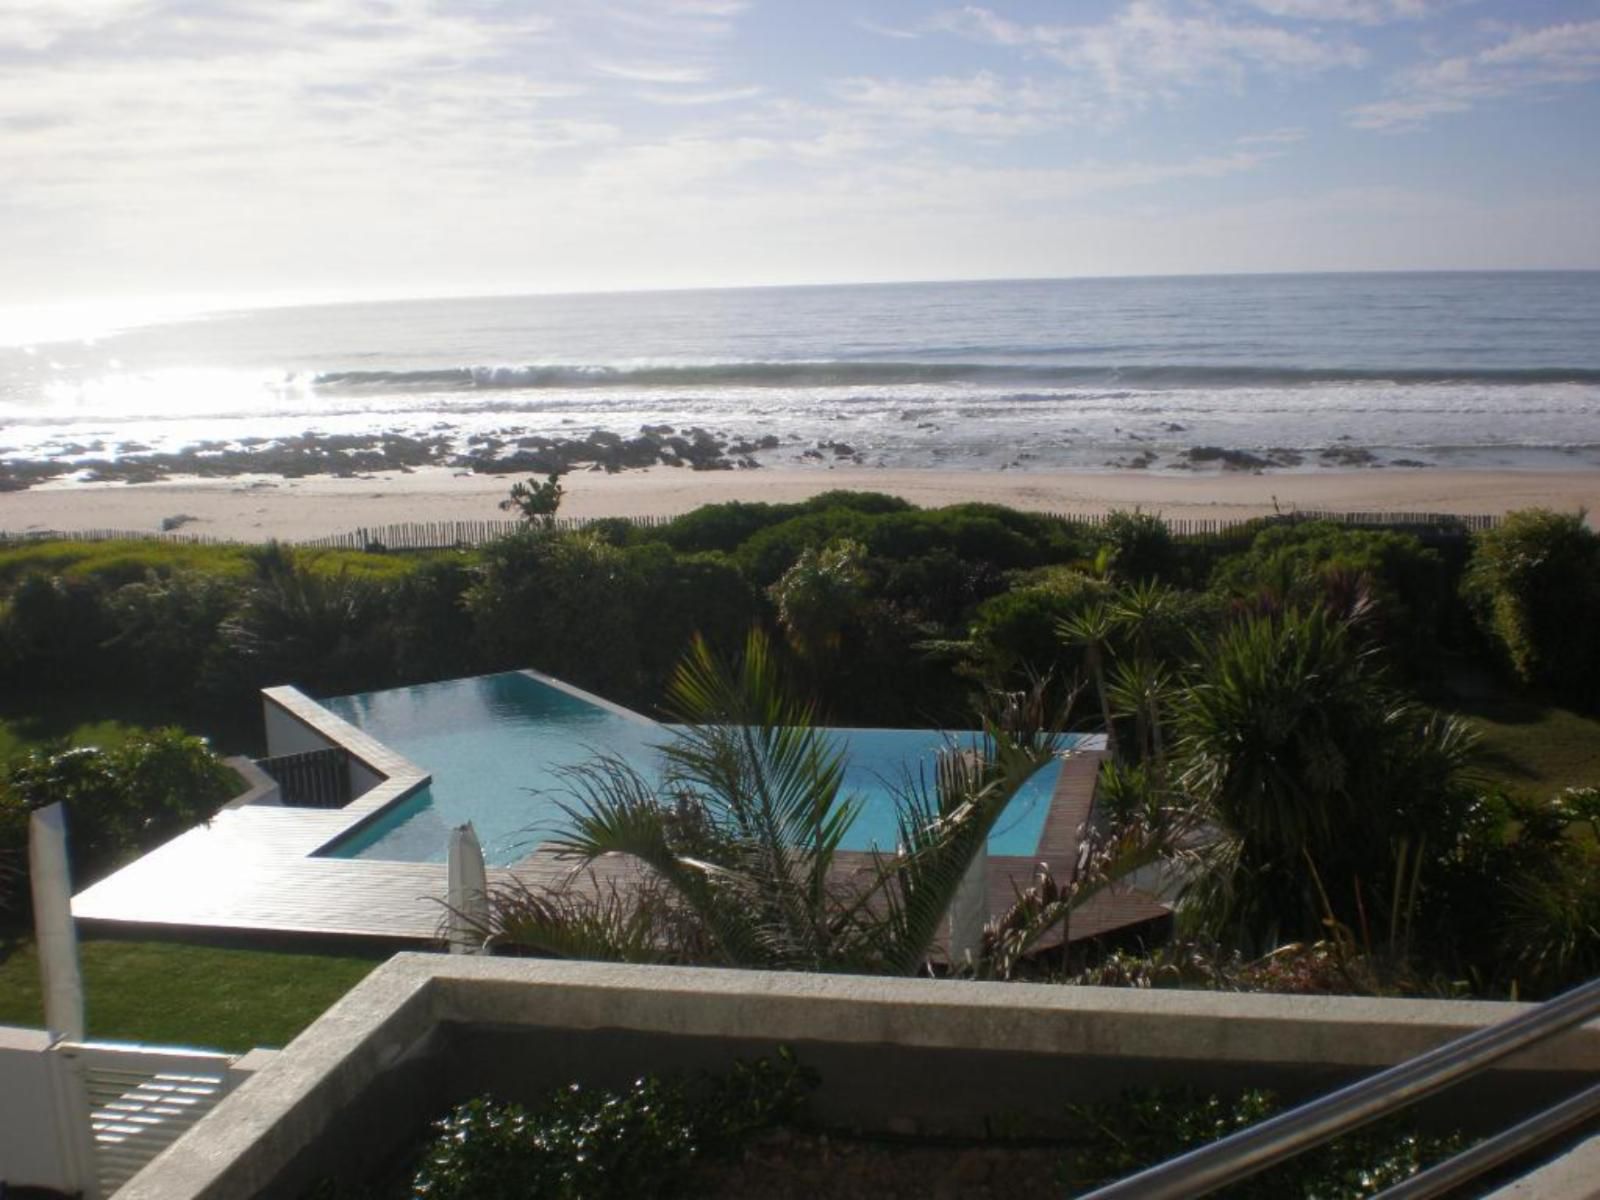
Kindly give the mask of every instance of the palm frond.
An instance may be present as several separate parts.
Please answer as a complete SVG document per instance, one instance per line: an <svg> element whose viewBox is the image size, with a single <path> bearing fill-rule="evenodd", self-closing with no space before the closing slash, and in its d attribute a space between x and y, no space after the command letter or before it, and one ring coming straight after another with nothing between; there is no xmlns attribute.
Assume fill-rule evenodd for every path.
<svg viewBox="0 0 1600 1200"><path fill-rule="evenodd" d="M486 944L560 958L635 963L702 962L712 949L705 945L700 925L685 913L673 894L658 881L647 879L625 888L612 881L603 883L590 872L555 887L537 887L515 879L490 890L488 918L476 929Z"/></svg>

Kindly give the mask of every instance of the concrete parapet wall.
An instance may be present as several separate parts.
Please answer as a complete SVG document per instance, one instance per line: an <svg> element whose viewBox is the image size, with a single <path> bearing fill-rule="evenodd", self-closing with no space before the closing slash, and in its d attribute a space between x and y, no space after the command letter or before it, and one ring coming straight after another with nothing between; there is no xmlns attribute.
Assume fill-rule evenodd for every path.
<svg viewBox="0 0 1600 1200"><path fill-rule="evenodd" d="M708 1067L787 1043L824 1075L817 1106L823 1119L868 1127L956 1128L979 1118L1059 1112L1070 1103L1112 1095L1133 1084L1268 1085L1301 1095L1389 1065L1522 1009L1514 1004L1149 991L851 977L401 954L365 980L121 1193L128 1200L291 1195L319 1175L365 1172L418 1133L425 1118L488 1086L513 1099L576 1079L601 1083L647 1071ZM1499 1111L1600 1067L1600 1024L1574 1031L1517 1057L1478 1084L1493 1089Z"/></svg>

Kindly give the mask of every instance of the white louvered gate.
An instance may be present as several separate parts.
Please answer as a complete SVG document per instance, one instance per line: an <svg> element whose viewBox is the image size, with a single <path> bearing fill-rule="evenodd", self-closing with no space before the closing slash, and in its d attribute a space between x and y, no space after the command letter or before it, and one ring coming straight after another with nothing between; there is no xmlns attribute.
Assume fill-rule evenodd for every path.
<svg viewBox="0 0 1600 1200"><path fill-rule="evenodd" d="M95 1043L61 1043L57 1047L81 1090L93 1138L94 1176L99 1197L104 1200L214 1107L237 1081L230 1073L231 1056L197 1051Z"/></svg>

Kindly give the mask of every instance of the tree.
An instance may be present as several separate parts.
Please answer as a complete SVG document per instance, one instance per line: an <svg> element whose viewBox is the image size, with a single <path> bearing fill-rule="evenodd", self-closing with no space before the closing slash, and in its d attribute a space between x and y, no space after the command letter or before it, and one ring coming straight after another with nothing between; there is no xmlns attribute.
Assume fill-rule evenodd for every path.
<svg viewBox="0 0 1600 1200"><path fill-rule="evenodd" d="M846 625L860 614L866 604L867 577L862 565L866 550L859 542L846 538L833 541L820 550L806 549L768 591L776 606L779 623L797 654L816 669L825 666L838 652Z"/></svg>
<svg viewBox="0 0 1600 1200"><path fill-rule="evenodd" d="M1511 513L1498 528L1479 534L1464 586L1476 604L1481 624L1503 652L1515 676L1525 684L1549 688L1569 702L1592 706L1600 697L1600 573L1600 535L1586 527L1583 513L1561 514L1541 508Z"/></svg>
<svg viewBox="0 0 1600 1200"><path fill-rule="evenodd" d="M526 481L514 483L507 498L499 502L499 507L505 511L517 511L526 523L548 529L553 529L564 491L557 473L552 473L542 483L531 477Z"/></svg>

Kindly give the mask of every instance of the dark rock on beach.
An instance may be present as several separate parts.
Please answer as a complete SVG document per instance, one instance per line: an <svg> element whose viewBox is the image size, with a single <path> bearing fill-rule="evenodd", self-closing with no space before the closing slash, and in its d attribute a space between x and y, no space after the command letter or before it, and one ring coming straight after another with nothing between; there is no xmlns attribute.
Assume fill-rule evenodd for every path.
<svg viewBox="0 0 1600 1200"><path fill-rule="evenodd" d="M1318 455L1324 463L1342 466L1370 466L1377 463L1377 456L1371 451L1362 447L1346 446L1325 447Z"/></svg>

